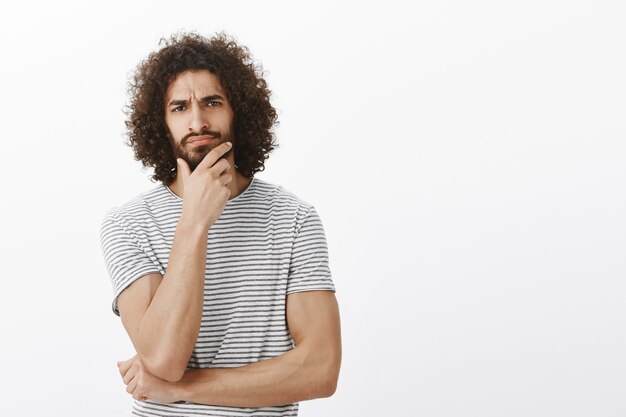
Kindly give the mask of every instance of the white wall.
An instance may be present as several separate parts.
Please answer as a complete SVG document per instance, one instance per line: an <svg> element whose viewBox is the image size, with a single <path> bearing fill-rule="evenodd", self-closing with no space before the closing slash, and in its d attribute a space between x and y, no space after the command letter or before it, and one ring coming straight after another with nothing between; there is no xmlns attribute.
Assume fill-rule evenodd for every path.
<svg viewBox="0 0 626 417"><path fill-rule="evenodd" d="M0 14L1 152L4 177L0 219L3 286L0 314L2 415L91 416L130 416L131 401L114 363L134 354L129 339L110 307L112 291L99 246L99 225L106 210L153 186L123 142L126 79L137 63L158 47L158 39L180 29L232 32L263 64L282 123L276 132L280 145L259 177L280 184L315 205L324 221L342 319L343 363L338 390L332 398L300 403L300 416L626 416L626 311L625 76L626 6L620 1L456 1L417 2L275 2L271 1L125 2L46 2L3 5Z"/></svg>

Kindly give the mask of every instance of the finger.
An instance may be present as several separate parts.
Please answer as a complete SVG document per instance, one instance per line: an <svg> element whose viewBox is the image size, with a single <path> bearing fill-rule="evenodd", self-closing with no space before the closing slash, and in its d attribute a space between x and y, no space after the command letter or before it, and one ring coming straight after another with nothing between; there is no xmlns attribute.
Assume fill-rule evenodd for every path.
<svg viewBox="0 0 626 417"><path fill-rule="evenodd" d="M191 173L191 171L186 161L180 158L177 158L177 166L178 172L179 174L180 172L183 183L184 184Z"/></svg>
<svg viewBox="0 0 626 417"><path fill-rule="evenodd" d="M224 174L219 177L219 180L222 185L226 185L230 183L232 181L233 177L231 174Z"/></svg>
<svg viewBox="0 0 626 417"><path fill-rule="evenodd" d="M148 399L147 397L141 394L137 393L133 393L133 398L136 400L140 401L144 401Z"/></svg>
<svg viewBox="0 0 626 417"><path fill-rule="evenodd" d="M136 378L132 380L131 380L126 389L127 393L132 394L133 394L134 391L138 382Z"/></svg>
<svg viewBox="0 0 626 417"><path fill-rule="evenodd" d="M121 376L123 377L128 371L134 363L134 361L132 360L125 360L127 361L122 361L118 362L118 368Z"/></svg>
<svg viewBox="0 0 626 417"><path fill-rule="evenodd" d="M203 159L197 167L202 169L202 168L206 169L212 167L219 158L231 149L232 145L230 142L226 142L219 145L210 151Z"/></svg>
<svg viewBox="0 0 626 417"><path fill-rule="evenodd" d="M219 176L220 175L228 170L230 166L230 164L227 160L222 158L212 166L209 170L210 171L214 174Z"/></svg>
<svg viewBox="0 0 626 417"><path fill-rule="evenodd" d="M144 395L144 391L145 391L141 384L137 381L137 383L134 387L132 393L132 397L136 400L146 400L147 396Z"/></svg>
<svg viewBox="0 0 626 417"><path fill-rule="evenodd" d="M126 384L128 384L134 377L137 373L137 372L136 368L132 367L133 368L130 368L122 378L123 382Z"/></svg>

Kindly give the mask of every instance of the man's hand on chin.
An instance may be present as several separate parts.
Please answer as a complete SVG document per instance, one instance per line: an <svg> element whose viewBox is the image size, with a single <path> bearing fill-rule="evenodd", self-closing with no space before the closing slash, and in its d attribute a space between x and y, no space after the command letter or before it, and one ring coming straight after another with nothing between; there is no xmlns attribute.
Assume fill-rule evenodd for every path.
<svg viewBox="0 0 626 417"><path fill-rule="evenodd" d="M149 400L161 403L172 403L180 400L176 383L167 381L155 376L148 371L137 354L131 358L125 361L121 361L117 362L120 374L127 387L126 391L136 400Z"/></svg>

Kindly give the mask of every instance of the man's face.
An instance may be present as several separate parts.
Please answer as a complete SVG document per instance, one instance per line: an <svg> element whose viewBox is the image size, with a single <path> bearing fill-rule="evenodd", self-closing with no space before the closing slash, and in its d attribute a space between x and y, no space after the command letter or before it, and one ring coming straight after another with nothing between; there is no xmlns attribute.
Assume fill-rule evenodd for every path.
<svg viewBox="0 0 626 417"><path fill-rule="evenodd" d="M234 143L232 130L234 113L227 99L218 77L207 70L194 70L180 73L169 85L165 95L165 119L175 156L186 160L192 172L202 160L206 154L223 142L230 141ZM228 158L232 152L232 149L225 154L224 158Z"/></svg>

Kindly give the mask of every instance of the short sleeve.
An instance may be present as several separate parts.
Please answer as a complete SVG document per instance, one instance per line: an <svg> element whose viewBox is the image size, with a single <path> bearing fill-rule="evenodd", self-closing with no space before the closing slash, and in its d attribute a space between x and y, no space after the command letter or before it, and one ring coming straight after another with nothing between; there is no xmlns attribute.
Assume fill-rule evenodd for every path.
<svg viewBox="0 0 626 417"><path fill-rule="evenodd" d="M329 290L335 292L335 287L333 283L329 266L329 261L327 244L324 229L321 221L315 208L311 207L305 216L299 228L297 228L292 249L290 265L287 284L287 294L303 291L320 290Z"/></svg>
<svg viewBox="0 0 626 417"><path fill-rule="evenodd" d="M101 230L101 245L105 263L108 273L112 283L114 295L112 305L113 312L118 316L120 315L117 305L117 299L120 293L133 282L141 277L151 273L164 273L156 260L153 260L142 246L139 241L129 227L124 227L121 221L107 214L102 223Z"/></svg>

